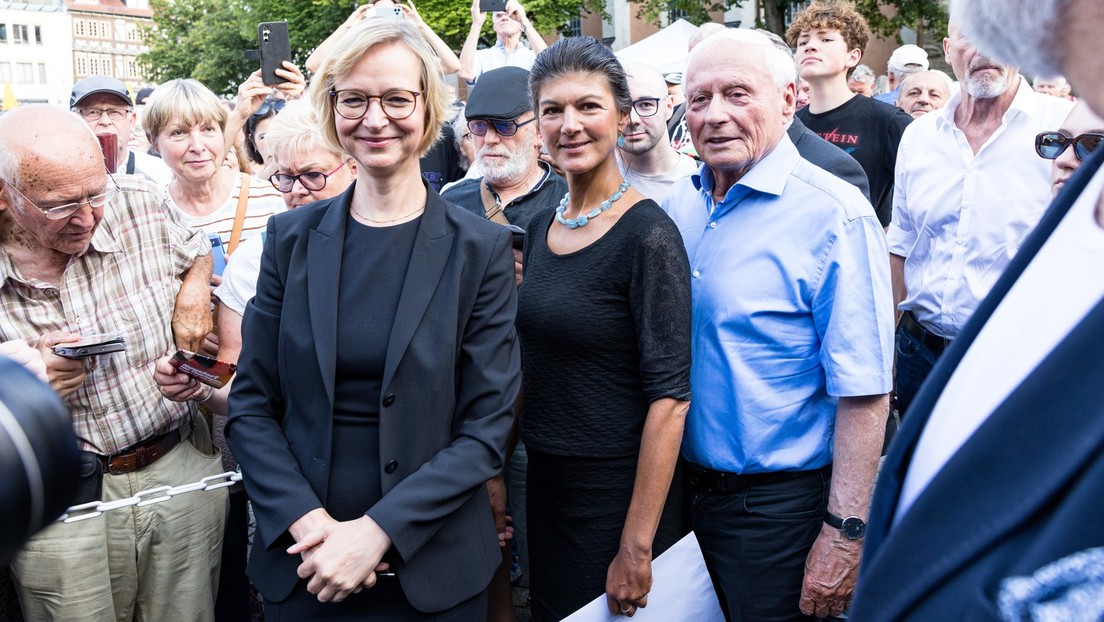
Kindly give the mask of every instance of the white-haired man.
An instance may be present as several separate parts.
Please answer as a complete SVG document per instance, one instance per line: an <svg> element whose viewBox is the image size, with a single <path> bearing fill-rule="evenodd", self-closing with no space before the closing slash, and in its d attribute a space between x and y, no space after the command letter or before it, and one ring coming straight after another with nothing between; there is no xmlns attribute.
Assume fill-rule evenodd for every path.
<svg viewBox="0 0 1104 622"><path fill-rule="evenodd" d="M1099 268L1104 259L1103 151L1097 150L1068 182L940 362L919 395L882 468L873 506L853 619L878 621L965 620L1098 620L1103 618L1104 522L1099 519L1104 487L1104 406L1099 394L1104 378L1104 275ZM1104 29L1104 6L1097 0L955 0L951 18L991 56L1018 63L1032 73L1066 75L1098 115L1104 113L1104 74L1095 45Z"/></svg>
<svg viewBox="0 0 1104 622"><path fill-rule="evenodd" d="M915 394L948 343L956 337L1050 203L1049 163L1036 156L1032 144L1037 133L1058 127L1073 105L1069 102L1034 93L1013 64L1001 63L978 50L952 21L944 46L946 57L960 83L960 89L940 111L923 116L906 129L898 149L892 223L888 231L895 301L902 315L897 334L896 394L899 413L905 416Z"/></svg>
<svg viewBox="0 0 1104 622"><path fill-rule="evenodd" d="M900 93L900 85L908 75L921 71L927 71L930 67L927 52L918 46L911 44L905 44L895 49L887 63L887 77L890 90L874 98L889 104L894 104Z"/></svg>
<svg viewBox="0 0 1104 622"><path fill-rule="evenodd" d="M848 605L858 566L867 506L882 444L892 367L892 313L884 233L869 202L856 188L801 158L785 131L795 105L795 68L790 58L761 33L732 29L706 39L691 52L686 76L687 122L695 145L705 164L701 172L674 184L663 205L681 229L692 269L693 394L682 450L692 491L692 523L726 615L732 620L802 620L840 614Z"/></svg>

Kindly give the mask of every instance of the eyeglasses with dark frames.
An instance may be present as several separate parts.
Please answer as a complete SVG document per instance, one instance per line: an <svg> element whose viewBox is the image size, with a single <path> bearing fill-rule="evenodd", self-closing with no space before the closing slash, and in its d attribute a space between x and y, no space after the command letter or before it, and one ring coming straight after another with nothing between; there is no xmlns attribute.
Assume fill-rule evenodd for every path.
<svg viewBox="0 0 1104 622"><path fill-rule="evenodd" d="M1074 152L1078 160L1086 160L1104 141L1104 134L1096 133L1085 133L1073 138L1060 131L1041 132L1036 136L1035 147L1037 154L1042 158L1052 160L1057 159L1071 144L1074 148Z"/></svg>
<svg viewBox="0 0 1104 622"><path fill-rule="evenodd" d="M648 97L636 99L632 103L632 109L641 117L650 117L655 115L659 110L659 103L662 98Z"/></svg>
<svg viewBox="0 0 1104 622"><path fill-rule="evenodd" d="M111 185L105 192L87 197L81 201L66 203L50 207L44 207L40 206L26 196L13 184L4 179L0 178L6 187L11 189L23 200L44 214L48 220L58 220L66 218L79 210L86 203L93 209L100 209L121 190L112 176L108 175Z"/></svg>
<svg viewBox="0 0 1104 622"><path fill-rule="evenodd" d="M334 111L343 118L351 120L359 120L365 115L372 100L378 99L383 112L389 119L397 121L410 117L415 111L418 97L422 93L405 90L397 89L386 92L381 95L368 95L362 92L354 90L331 90L329 94L333 103Z"/></svg>
<svg viewBox="0 0 1104 622"><path fill-rule="evenodd" d="M472 134L479 136L485 136L492 126L499 136L510 136L515 135L519 128L536 120L536 116L520 123L512 120L508 121L479 119L472 119L468 120L468 127Z"/></svg>
<svg viewBox="0 0 1104 622"><path fill-rule="evenodd" d="M131 113L133 109L129 108L122 109L112 108L80 108L77 111L85 121L90 122L98 121L105 113L111 121L116 122L125 119L127 115Z"/></svg>
<svg viewBox="0 0 1104 622"><path fill-rule="evenodd" d="M326 173L316 172L308 172L297 174L277 173L272 175L269 179L273 186L282 193L290 193L293 189L294 183L297 181L305 188L310 191L319 191L325 188L329 176L331 176L347 164L347 161L344 161L332 170Z"/></svg>

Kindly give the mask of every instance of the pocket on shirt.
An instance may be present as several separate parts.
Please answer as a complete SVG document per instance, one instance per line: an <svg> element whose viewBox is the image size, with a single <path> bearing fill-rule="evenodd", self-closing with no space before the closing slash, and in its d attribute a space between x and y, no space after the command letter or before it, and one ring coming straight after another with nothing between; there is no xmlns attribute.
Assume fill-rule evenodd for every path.
<svg viewBox="0 0 1104 622"><path fill-rule="evenodd" d="M126 341L126 356L128 365L135 368L146 367L158 358L167 354L167 350L173 347L171 323L175 302L176 291L170 283L156 281L145 284L136 291L129 292L114 304L109 312L114 317L105 318L104 326L115 325L114 331L122 333Z"/></svg>

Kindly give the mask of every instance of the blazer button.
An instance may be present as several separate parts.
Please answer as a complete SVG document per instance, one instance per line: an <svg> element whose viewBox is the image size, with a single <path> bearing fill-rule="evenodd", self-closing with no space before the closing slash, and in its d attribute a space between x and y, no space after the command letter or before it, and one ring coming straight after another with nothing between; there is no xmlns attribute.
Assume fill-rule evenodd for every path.
<svg viewBox="0 0 1104 622"><path fill-rule="evenodd" d="M382 405L385 407L389 407L393 405L396 399L394 394L387 394L382 401Z"/></svg>
<svg viewBox="0 0 1104 622"><path fill-rule="evenodd" d="M395 460L391 460L386 464L384 469L387 474L393 473L397 470L398 466L398 462Z"/></svg>

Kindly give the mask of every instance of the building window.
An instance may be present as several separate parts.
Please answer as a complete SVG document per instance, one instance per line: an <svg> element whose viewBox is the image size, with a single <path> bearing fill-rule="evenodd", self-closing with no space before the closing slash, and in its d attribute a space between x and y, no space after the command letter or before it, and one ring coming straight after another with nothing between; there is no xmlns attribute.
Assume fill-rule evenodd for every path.
<svg viewBox="0 0 1104 622"><path fill-rule="evenodd" d="M12 75L11 70L11 64L8 62L0 62L0 82L11 82Z"/></svg>
<svg viewBox="0 0 1104 622"><path fill-rule="evenodd" d="M26 44L30 43L28 36L28 27L25 25L17 24L13 24L13 42L16 44Z"/></svg>
<svg viewBox="0 0 1104 622"><path fill-rule="evenodd" d="M38 63L38 72L39 84L47 84L47 76L46 65L43 63Z"/></svg>
<svg viewBox="0 0 1104 622"><path fill-rule="evenodd" d="M582 35L582 20L581 15L573 18L565 24L562 30L562 34L566 37L576 37Z"/></svg>
<svg viewBox="0 0 1104 622"><path fill-rule="evenodd" d="M137 67L136 59L133 57L127 60L128 73L128 77L133 78L140 78Z"/></svg>
<svg viewBox="0 0 1104 622"><path fill-rule="evenodd" d="M672 24L678 20L687 18L689 15L688 11L680 9L672 9L668 11L668 24Z"/></svg>
<svg viewBox="0 0 1104 622"><path fill-rule="evenodd" d="M85 36L85 25L84 20L79 19L74 21L74 33L78 36Z"/></svg>
<svg viewBox="0 0 1104 622"><path fill-rule="evenodd" d="M34 80L33 69L33 65L30 63L16 63L16 72L17 70L16 83L33 84Z"/></svg>
<svg viewBox="0 0 1104 622"><path fill-rule="evenodd" d="M785 10L785 23L788 29L795 16L810 5L811 0L793 0Z"/></svg>
<svg viewBox="0 0 1104 622"><path fill-rule="evenodd" d="M41 26L35 25L34 29L35 44L42 44L42 35Z"/></svg>
<svg viewBox="0 0 1104 622"><path fill-rule="evenodd" d="M78 76L88 76L86 58L82 55L78 55L75 60L76 62L76 72Z"/></svg>
<svg viewBox="0 0 1104 622"><path fill-rule="evenodd" d="M0 23L0 43L6 43L8 38L7 33L7 24Z"/></svg>

